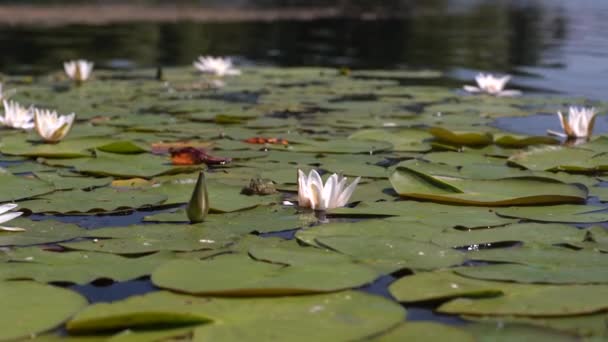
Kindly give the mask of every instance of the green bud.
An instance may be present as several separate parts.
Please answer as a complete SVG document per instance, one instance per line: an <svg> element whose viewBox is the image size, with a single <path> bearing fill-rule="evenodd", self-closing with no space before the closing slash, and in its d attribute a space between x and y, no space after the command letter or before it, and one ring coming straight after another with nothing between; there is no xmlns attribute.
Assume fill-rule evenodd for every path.
<svg viewBox="0 0 608 342"><path fill-rule="evenodd" d="M209 204L208 195L204 173L201 171L199 174L198 179L191 197L186 210L188 218L191 223L198 223L203 222L208 212L209 208Z"/></svg>

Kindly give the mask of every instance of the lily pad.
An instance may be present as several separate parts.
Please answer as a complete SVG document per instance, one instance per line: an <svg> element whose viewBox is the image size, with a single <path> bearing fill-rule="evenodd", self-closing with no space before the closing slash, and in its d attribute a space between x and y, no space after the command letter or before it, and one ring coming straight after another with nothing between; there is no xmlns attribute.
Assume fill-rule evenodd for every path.
<svg viewBox="0 0 608 342"><path fill-rule="evenodd" d="M86 300L75 292L57 287L30 282L0 282L0 300L3 304L0 308L0 315L5 318L0 321L0 340L7 340L24 339L55 328L68 319L87 304Z"/></svg>
<svg viewBox="0 0 608 342"><path fill-rule="evenodd" d="M74 224L64 223L51 220L35 221L23 218L18 218L11 221L11 225L24 228L24 232L0 232L0 246L23 246L41 244L45 244L69 240L86 235L86 231Z"/></svg>
<svg viewBox="0 0 608 342"><path fill-rule="evenodd" d="M443 341L466 342L472 342L476 340L473 335L459 328L432 322L406 322L389 331L388 333L381 335L373 340L376 342L386 342L413 341L417 340L424 341Z"/></svg>
<svg viewBox="0 0 608 342"><path fill-rule="evenodd" d="M306 267L294 266L285 266L252 260L247 255L231 254L200 261L190 260L175 260L160 266L152 275L152 281L156 286L182 292L200 295L260 296L305 294L336 291L349 288L361 286L374 280L379 275L369 268L351 263L306 265Z"/></svg>
<svg viewBox="0 0 608 342"><path fill-rule="evenodd" d="M5 202L25 199L52 192L54 188L52 185L44 181L30 177L16 176L0 168L0 202Z"/></svg>
<svg viewBox="0 0 608 342"><path fill-rule="evenodd" d="M221 248L237 239L239 235L228 231L215 228L205 229L203 224L197 225L182 226L168 224L146 225L123 227L100 228L89 232L88 236L94 239L76 242L62 243L62 246L72 249L121 254L138 254L162 251L189 251Z"/></svg>
<svg viewBox="0 0 608 342"><path fill-rule="evenodd" d="M0 263L0 278L5 280L30 279L42 282L69 282L81 284L85 284L98 279L111 279L117 281L125 281L148 275L161 263L172 258L171 253L161 253L135 258L127 258L110 254L90 252L51 252L42 250L38 248L26 248L8 252L8 257L10 262Z"/></svg>
<svg viewBox="0 0 608 342"><path fill-rule="evenodd" d="M501 216L513 218L518 218L542 222L554 222L577 223L591 223L608 221L608 216L607 207L584 205L571 205L566 204L562 205L537 207L514 207L497 209L496 213Z"/></svg>
<svg viewBox="0 0 608 342"><path fill-rule="evenodd" d="M440 127L432 127L429 131L437 140L443 143L461 146L483 146L487 145L492 144L493 140L492 135L488 133L478 132L456 132Z"/></svg>
<svg viewBox="0 0 608 342"><path fill-rule="evenodd" d="M105 213L128 210L162 204L168 198L161 194L139 190L122 191L110 188L100 188L90 191L75 190L71 191L62 191L39 197L33 200L25 201L21 203L23 209L36 213L88 214L97 213L101 212Z"/></svg>
<svg viewBox="0 0 608 342"><path fill-rule="evenodd" d="M245 339L266 340L272 338L287 339L297 341L321 340L344 341L360 339L385 331L401 321L405 314L405 309L383 298L358 292L347 291L333 294L274 298L237 299L205 298L174 294L166 292L157 292L112 303L101 303L90 306L75 316L67 325L68 332L81 334L89 332L140 327L152 327L181 324L200 325L195 329L194 338L201 340L226 341L241 341Z"/></svg>
<svg viewBox="0 0 608 342"><path fill-rule="evenodd" d="M396 191L402 196L410 198L465 205L490 206L505 206L539 204L581 203L586 199L587 191L576 186L562 183L551 179L532 178L509 178L497 180L477 180L461 178L448 177L418 172L413 168L400 165L389 179Z"/></svg>

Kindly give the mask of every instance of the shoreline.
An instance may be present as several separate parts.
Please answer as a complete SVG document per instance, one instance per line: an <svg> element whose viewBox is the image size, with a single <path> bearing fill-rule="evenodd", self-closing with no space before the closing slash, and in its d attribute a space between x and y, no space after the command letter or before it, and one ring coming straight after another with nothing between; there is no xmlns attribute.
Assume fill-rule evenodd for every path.
<svg viewBox="0 0 608 342"><path fill-rule="evenodd" d="M55 6L43 5L38 6L30 5L0 5L0 25L26 25L57 26L74 24L101 25L112 23L141 22L175 22L179 21L218 22L257 21L267 22L281 20L308 21L323 19L340 18L355 18L371 20L388 17L386 13L352 11L341 7L302 7L258 9L254 8L209 8L190 6L169 5L159 6L139 6L131 4L106 4L94 5L88 4L84 5Z"/></svg>

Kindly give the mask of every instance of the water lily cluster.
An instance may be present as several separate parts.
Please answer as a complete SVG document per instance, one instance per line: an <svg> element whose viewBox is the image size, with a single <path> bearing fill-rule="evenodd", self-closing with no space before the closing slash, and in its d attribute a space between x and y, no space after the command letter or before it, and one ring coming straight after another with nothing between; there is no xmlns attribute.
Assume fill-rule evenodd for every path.
<svg viewBox="0 0 608 342"><path fill-rule="evenodd" d="M3 100L4 112L0 119L0 125L8 128L24 130L28 130L35 129L44 142L54 143L59 141L67 135L71 128L75 118L75 114L63 115L58 115L56 111L45 109L36 108L32 106L25 107L14 101Z"/></svg>
<svg viewBox="0 0 608 342"><path fill-rule="evenodd" d="M64 69L67 76L78 84L83 82L89 79L93 71L94 63L90 61L82 59L77 59L79 60L75 60L64 62Z"/></svg>
<svg viewBox="0 0 608 342"><path fill-rule="evenodd" d="M552 130L548 130L549 134L573 140L587 139L591 137L597 112L594 108L577 107L571 106L568 110L568 114L567 118L561 111L557 112L563 132L557 132ZM477 86L465 85L464 90L472 94L482 94L501 97L506 96L517 96L522 94L520 90L505 89L506 85L511 79L511 75L497 76L490 74L479 73L475 78Z"/></svg>
<svg viewBox="0 0 608 342"><path fill-rule="evenodd" d="M193 62L193 66L202 73L209 74L220 77L229 76L240 75L241 71L235 68L230 58L217 57L209 56L200 56Z"/></svg>

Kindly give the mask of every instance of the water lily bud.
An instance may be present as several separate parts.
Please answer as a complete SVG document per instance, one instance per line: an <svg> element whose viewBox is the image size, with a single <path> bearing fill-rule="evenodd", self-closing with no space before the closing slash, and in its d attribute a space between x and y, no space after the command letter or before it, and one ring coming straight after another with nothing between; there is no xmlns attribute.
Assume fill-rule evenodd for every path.
<svg viewBox="0 0 608 342"><path fill-rule="evenodd" d="M186 211L188 218L191 223L198 223L203 222L209 210L209 204L208 195L204 173L201 171L199 174L192 196L188 204Z"/></svg>

